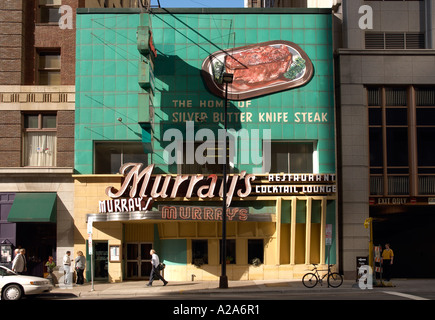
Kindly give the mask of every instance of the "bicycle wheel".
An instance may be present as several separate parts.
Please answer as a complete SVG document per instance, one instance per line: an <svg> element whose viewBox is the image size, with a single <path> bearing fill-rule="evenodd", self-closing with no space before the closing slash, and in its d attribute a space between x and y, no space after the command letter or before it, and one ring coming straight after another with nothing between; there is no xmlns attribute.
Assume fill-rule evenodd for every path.
<svg viewBox="0 0 435 320"><path fill-rule="evenodd" d="M334 288L336 288L342 285L343 281L343 276L338 273L331 273L328 275L327 282L328 280L328 285Z"/></svg>
<svg viewBox="0 0 435 320"><path fill-rule="evenodd" d="M317 274L312 273L308 273L304 275L302 279L303 285L308 288L312 288L316 286L319 280L318 279L316 275Z"/></svg>

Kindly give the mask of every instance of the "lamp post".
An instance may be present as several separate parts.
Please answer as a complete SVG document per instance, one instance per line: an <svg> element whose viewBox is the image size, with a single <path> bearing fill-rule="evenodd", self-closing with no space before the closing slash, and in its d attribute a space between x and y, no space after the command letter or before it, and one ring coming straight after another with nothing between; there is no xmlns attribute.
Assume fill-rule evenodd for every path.
<svg viewBox="0 0 435 320"><path fill-rule="evenodd" d="M222 82L225 83L225 93L224 116L224 127L225 131L224 152L223 151L224 158L222 184L223 182L223 195L222 218L222 233L221 256L221 274L219 284L219 288L228 288L228 278L226 274L226 228L227 190L227 160L226 149L227 117L227 106L228 98L227 100L228 90L228 84L233 82L233 74L229 73L223 73L222 78Z"/></svg>
<svg viewBox="0 0 435 320"><path fill-rule="evenodd" d="M370 217L364 220L364 227L369 229L370 235L369 233L370 238L369 243L369 265L373 270L374 265L373 248L373 219L374 218Z"/></svg>

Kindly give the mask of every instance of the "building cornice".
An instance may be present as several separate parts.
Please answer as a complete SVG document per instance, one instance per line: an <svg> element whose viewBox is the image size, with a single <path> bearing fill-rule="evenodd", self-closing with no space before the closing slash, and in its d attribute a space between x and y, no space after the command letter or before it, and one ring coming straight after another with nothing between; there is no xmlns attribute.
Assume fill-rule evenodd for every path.
<svg viewBox="0 0 435 320"><path fill-rule="evenodd" d="M4 85L0 85L0 110L32 111L39 110L49 111L53 110L75 110L75 85L61 86L26 86Z"/></svg>
<svg viewBox="0 0 435 320"><path fill-rule="evenodd" d="M72 175L74 171L74 169L73 168L65 167L3 167L1 168L0 169L0 176L5 174L10 175L19 175L40 174L64 174L73 176Z"/></svg>
<svg viewBox="0 0 435 320"><path fill-rule="evenodd" d="M138 14L142 13L161 14L245 14L252 14L256 15L261 14L334 14L332 8L151 8L149 12L147 12L139 8L77 8L77 14Z"/></svg>

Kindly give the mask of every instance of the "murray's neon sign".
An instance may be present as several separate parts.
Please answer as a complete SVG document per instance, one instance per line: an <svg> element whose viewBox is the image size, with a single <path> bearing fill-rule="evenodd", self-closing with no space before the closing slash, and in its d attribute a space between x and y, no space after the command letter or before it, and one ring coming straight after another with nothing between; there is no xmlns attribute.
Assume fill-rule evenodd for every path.
<svg viewBox="0 0 435 320"><path fill-rule="evenodd" d="M174 201L185 200L202 200L219 201L223 196L223 187L222 178L215 174L205 175L200 174L192 175L171 175L153 174L154 163L144 168L142 163L127 163L122 166L119 171L124 177L121 187L117 189L112 186L106 187L105 194L112 199L99 201L99 213L113 213L143 211L150 211L154 200L176 199ZM257 176L243 172L227 176L227 185L228 189L226 206L229 208L234 197L239 198L253 197L272 195L276 196L318 194L336 194L336 174L269 174L261 180L255 181Z"/></svg>
<svg viewBox="0 0 435 320"><path fill-rule="evenodd" d="M212 174L205 176L201 174L193 175L152 175L154 164L152 164L143 169L143 164L139 163L126 163L120 169L120 174L125 175L124 181L118 191L112 186L107 187L105 192L112 200L100 201L100 212L114 212L143 211L149 209L153 199L161 199L170 198L174 199L180 197L188 199L195 197L202 199L211 199L217 197L223 197L223 185L216 174ZM252 186L251 181L255 180L255 176L242 171L241 173L232 175L227 177L228 188L227 197L227 207L229 207L234 195L240 198L248 197L252 190Z"/></svg>

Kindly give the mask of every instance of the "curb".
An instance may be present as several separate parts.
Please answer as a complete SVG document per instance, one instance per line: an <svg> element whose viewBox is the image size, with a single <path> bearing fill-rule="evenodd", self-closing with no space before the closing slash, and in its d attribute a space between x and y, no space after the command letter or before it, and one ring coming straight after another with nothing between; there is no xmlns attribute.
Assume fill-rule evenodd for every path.
<svg viewBox="0 0 435 320"><path fill-rule="evenodd" d="M81 298L85 297L120 296L129 296L168 295L172 294L182 296L204 294L202 295L218 294L270 294L277 293L281 294L288 293L310 293L323 292L329 289L331 293L338 291L349 291L362 290L357 287L353 287L354 281L345 281L341 287L337 288L329 288L325 285L309 289L304 287L299 281L284 282L282 281L260 282L254 282L244 283L236 287L231 287L223 289L218 288L218 282L195 282L194 284L199 286L196 288L191 288L192 284L184 282L182 283L172 282L172 287L170 282L168 286L158 285L151 287L146 287L145 282L135 285L135 283L96 284L92 292L90 284L83 287L64 288L55 287L50 294L70 294Z"/></svg>

